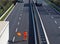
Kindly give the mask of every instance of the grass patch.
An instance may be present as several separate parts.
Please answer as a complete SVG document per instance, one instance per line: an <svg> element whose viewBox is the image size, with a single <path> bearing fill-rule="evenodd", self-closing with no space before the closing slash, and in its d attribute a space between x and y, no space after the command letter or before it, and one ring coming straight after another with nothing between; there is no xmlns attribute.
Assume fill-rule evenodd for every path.
<svg viewBox="0 0 60 44"><path fill-rule="evenodd" d="M12 2L9 2L4 5L1 1L0 6L1 8L2 6L2 10L0 7L0 18L4 13L12 4Z"/></svg>
<svg viewBox="0 0 60 44"><path fill-rule="evenodd" d="M1 17L3 13L3 9L0 9L0 15Z"/></svg>
<svg viewBox="0 0 60 44"><path fill-rule="evenodd" d="M12 6L8 12L0 19L0 21L3 21L12 9L14 7Z"/></svg>

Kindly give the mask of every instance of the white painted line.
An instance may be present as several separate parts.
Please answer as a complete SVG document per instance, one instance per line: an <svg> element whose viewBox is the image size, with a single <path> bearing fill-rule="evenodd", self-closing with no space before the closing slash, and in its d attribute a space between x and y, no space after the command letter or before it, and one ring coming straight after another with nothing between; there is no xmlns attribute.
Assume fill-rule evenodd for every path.
<svg viewBox="0 0 60 44"><path fill-rule="evenodd" d="M44 33L47 43L47 44L51 44L50 43L48 39L46 31L42 21L41 17L37 8L36 6L36 9L38 13L38 15L40 19L41 23Z"/></svg>
<svg viewBox="0 0 60 44"><path fill-rule="evenodd" d="M16 41L15 40L15 37L14 35L12 42Z"/></svg>
<svg viewBox="0 0 60 44"><path fill-rule="evenodd" d="M58 28L60 29L60 25Z"/></svg>
<svg viewBox="0 0 60 44"><path fill-rule="evenodd" d="M19 20L21 20L21 17L19 17Z"/></svg>
<svg viewBox="0 0 60 44"><path fill-rule="evenodd" d="M55 21L55 24L57 24L57 21Z"/></svg>
<svg viewBox="0 0 60 44"><path fill-rule="evenodd" d="M18 24L19 26L19 21Z"/></svg>
<svg viewBox="0 0 60 44"><path fill-rule="evenodd" d="M16 28L16 33L18 30L18 28Z"/></svg>
<svg viewBox="0 0 60 44"><path fill-rule="evenodd" d="M22 14L19 15L22 16Z"/></svg>
<svg viewBox="0 0 60 44"><path fill-rule="evenodd" d="M52 19L55 17L51 16Z"/></svg>

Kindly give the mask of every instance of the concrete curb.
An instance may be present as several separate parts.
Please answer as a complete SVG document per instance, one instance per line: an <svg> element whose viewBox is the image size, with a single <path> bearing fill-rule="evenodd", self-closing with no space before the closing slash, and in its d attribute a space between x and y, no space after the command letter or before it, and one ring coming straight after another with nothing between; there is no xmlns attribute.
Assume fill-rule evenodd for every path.
<svg viewBox="0 0 60 44"><path fill-rule="evenodd" d="M6 20L11 13L15 7L15 5L9 13L4 20L5 22ZM17 6L17 3L16 4Z"/></svg>
<svg viewBox="0 0 60 44"><path fill-rule="evenodd" d="M5 21L13 10L15 6L14 6L10 12L9 13L4 20Z"/></svg>

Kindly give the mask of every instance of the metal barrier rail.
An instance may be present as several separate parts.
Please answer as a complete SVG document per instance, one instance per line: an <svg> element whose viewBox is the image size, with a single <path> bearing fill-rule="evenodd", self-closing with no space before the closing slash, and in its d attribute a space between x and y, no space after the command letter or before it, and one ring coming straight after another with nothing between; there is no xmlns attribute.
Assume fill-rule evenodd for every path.
<svg viewBox="0 0 60 44"><path fill-rule="evenodd" d="M36 27L35 31L36 29L36 34L37 44L41 44L40 41L41 41L39 36L40 36L39 32L38 28L39 29L37 25L38 22L36 21L37 17L34 17L38 14L37 13L34 7L34 2L32 7L33 11L34 15L33 13L35 24L35 29Z"/></svg>
<svg viewBox="0 0 60 44"><path fill-rule="evenodd" d="M33 4L30 5L31 9L32 16L33 24L34 32L35 44L37 44L37 37L36 30L36 26L34 18L33 14L34 16L33 10L33 6L32 8Z"/></svg>
<svg viewBox="0 0 60 44"><path fill-rule="evenodd" d="M35 6L33 6L33 7L35 14L34 14L36 22L37 30L38 36L39 44L47 44L47 43L44 33L41 23L41 22L38 15L37 10L36 11Z"/></svg>
<svg viewBox="0 0 60 44"><path fill-rule="evenodd" d="M34 32L35 44L50 44L45 30L44 25L43 26L42 20L39 13L38 14L38 10L35 5L34 0L31 2L33 3L30 3L31 10L33 23ZM39 35L39 33L40 33L40 34Z"/></svg>
<svg viewBox="0 0 60 44"><path fill-rule="evenodd" d="M32 12L33 26L34 26L34 37L35 37L35 44L47 44L46 39L41 25L41 23L38 16L37 10L36 11L35 4L33 2L32 5L29 6L31 7L31 12ZM40 31L40 32L39 32ZM40 34L39 34L40 33Z"/></svg>
<svg viewBox="0 0 60 44"><path fill-rule="evenodd" d="M39 29L39 27L38 28L39 30L40 30L40 37L41 37L41 40L42 42L40 44L42 43L42 44L50 44L40 14L39 14L38 10L35 4L33 6L34 9L36 11L35 13L37 13L37 14L35 14L35 19L37 19L37 21L35 22L40 23L41 28ZM38 21L38 19L40 20ZM34 2L33 2L34 3ZM37 22L38 21L38 22ZM38 25L39 25L39 24Z"/></svg>

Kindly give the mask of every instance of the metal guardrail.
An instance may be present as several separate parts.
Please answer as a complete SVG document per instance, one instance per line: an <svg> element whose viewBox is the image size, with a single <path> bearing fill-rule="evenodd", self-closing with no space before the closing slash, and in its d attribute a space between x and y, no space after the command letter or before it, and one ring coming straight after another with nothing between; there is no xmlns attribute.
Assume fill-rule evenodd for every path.
<svg viewBox="0 0 60 44"><path fill-rule="evenodd" d="M40 28L36 25L39 23L35 20L37 20L37 15L36 17L37 14L36 9L34 7L35 4L33 2L32 10L33 8L33 11L34 15L33 13L35 24L35 29L36 27L35 31L36 29L36 34L37 44L42 44L39 42L41 42L40 38L39 29L37 28Z"/></svg>
<svg viewBox="0 0 60 44"><path fill-rule="evenodd" d="M34 38L35 44L39 44L39 40L38 35L36 23L35 16L34 17L35 13L33 7L34 4L32 0L29 1L31 1L30 5L32 17L33 27L34 32L33 30L34 34ZM33 42L32 44L34 44Z"/></svg>
<svg viewBox="0 0 60 44"><path fill-rule="evenodd" d="M37 37L36 30L36 26L34 18L33 14L34 16L33 9L32 5L33 7L33 5L34 4L30 5L32 14L33 24L34 32L35 44L37 44Z"/></svg>
<svg viewBox="0 0 60 44"><path fill-rule="evenodd" d="M40 19L37 11L36 6L34 2L34 0L31 2L33 3L30 3L31 10L33 23L34 32L35 44L49 44L48 39L46 33L44 28L43 30L43 25L40 23L43 21L39 21L42 19Z"/></svg>
<svg viewBox="0 0 60 44"><path fill-rule="evenodd" d="M36 9L35 6L33 7L36 14L34 15L35 17L37 28L38 33L39 37L38 35L39 40L39 44L47 44L47 43L44 32L42 27L41 22L40 20Z"/></svg>
<svg viewBox="0 0 60 44"><path fill-rule="evenodd" d="M35 40L35 44L47 44L45 36L42 28L41 23L37 14L38 14L36 9L35 6L34 2L30 5L31 9L33 22L34 34ZM39 35L39 33L40 33L40 34Z"/></svg>
<svg viewBox="0 0 60 44"><path fill-rule="evenodd" d="M38 37L39 38L39 44L50 44L44 27L44 29L43 23L37 8L35 4L33 5L33 8L35 12L34 16L36 21L36 25L37 25L38 36L40 32L40 36ZM34 3L34 2L33 2Z"/></svg>

